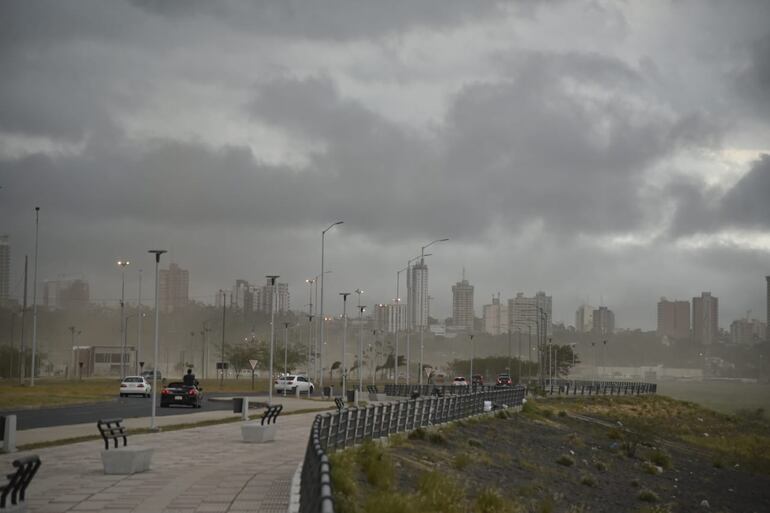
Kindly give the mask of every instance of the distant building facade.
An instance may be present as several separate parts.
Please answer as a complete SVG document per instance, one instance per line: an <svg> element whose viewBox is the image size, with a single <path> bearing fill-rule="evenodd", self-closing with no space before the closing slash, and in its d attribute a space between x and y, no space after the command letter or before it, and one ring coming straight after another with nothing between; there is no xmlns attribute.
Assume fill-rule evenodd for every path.
<svg viewBox="0 0 770 513"><path fill-rule="evenodd" d="M501 304L499 293L497 297L492 296L492 303L483 306L483 328L484 332L493 335L499 335L509 333L509 327L508 308Z"/></svg>
<svg viewBox="0 0 770 513"><path fill-rule="evenodd" d="M718 339L718 298L711 295L711 292L703 292L700 297L694 297L692 300L692 315L693 337L695 341L704 345L710 345L715 343Z"/></svg>
<svg viewBox="0 0 770 513"><path fill-rule="evenodd" d="M594 307L587 304L582 304L577 310L575 316L575 330L579 333L587 333L593 331L593 315Z"/></svg>
<svg viewBox="0 0 770 513"><path fill-rule="evenodd" d="M615 317L614 312L605 306L601 306L597 309L593 310L592 321L593 319L593 333L600 335L609 335L615 332Z"/></svg>
<svg viewBox="0 0 770 513"><path fill-rule="evenodd" d="M461 281L456 283L452 288L453 299L452 306L452 314L453 326L457 329L463 329L467 331L472 331L474 327L474 321L475 317L473 296L474 294L474 288L464 277Z"/></svg>
<svg viewBox="0 0 770 513"><path fill-rule="evenodd" d="M733 321L730 326L730 331L731 341L736 344L741 344L752 345L766 340L767 336L767 324L756 319L750 319L745 318Z"/></svg>
<svg viewBox="0 0 770 513"><path fill-rule="evenodd" d="M546 333L549 337L553 333L552 298L541 291L532 297L526 297L521 293L517 293L516 297L508 300L509 324L511 332L518 330L525 331L529 325L533 333L536 332L536 328L541 320L545 321ZM542 318L544 313L545 319Z"/></svg>
<svg viewBox="0 0 770 513"><path fill-rule="evenodd" d="M690 337L691 322L690 321L690 302L685 300L679 300L669 301L665 297L660 299L657 306L657 335L663 336L679 340L684 340Z"/></svg>
<svg viewBox="0 0 770 513"><path fill-rule="evenodd" d="M159 304L162 311L167 312L171 312L186 307L189 302L189 271L181 268L175 263L170 263L169 269L163 269L159 270Z"/></svg>
<svg viewBox="0 0 770 513"><path fill-rule="evenodd" d="M395 333L395 330L402 331L406 329L406 305L399 303L394 303L390 304L379 304L375 305L374 314L375 329L388 333Z"/></svg>
<svg viewBox="0 0 770 513"><path fill-rule="evenodd" d="M44 307L49 309L70 310L86 307L90 301L90 291L88 282L83 279L65 279L44 281L43 286L42 303Z"/></svg>
<svg viewBox="0 0 770 513"><path fill-rule="evenodd" d="M11 254L11 249L9 236L3 234L0 238L0 304L7 302L10 298L10 276Z"/></svg>
<svg viewBox="0 0 770 513"><path fill-rule="evenodd" d="M273 306L273 288L270 284L270 280L268 279L266 285L253 289L254 299L254 309L260 312L269 314L272 310ZM290 297L288 283L275 283L275 313L283 314L288 312L290 308Z"/></svg>

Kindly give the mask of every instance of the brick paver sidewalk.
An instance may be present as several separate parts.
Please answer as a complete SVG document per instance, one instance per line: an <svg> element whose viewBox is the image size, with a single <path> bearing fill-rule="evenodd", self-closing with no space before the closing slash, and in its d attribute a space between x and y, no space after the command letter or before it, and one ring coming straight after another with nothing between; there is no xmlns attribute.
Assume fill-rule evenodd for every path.
<svg viewBox="0 0 770 513"><path fill-rule="evenodd" d="M129 444L155 448L150 471L130 476L104 476L100 453L104 443L100 440L0 456L0 474L11 471L11 460L29 454L39 454L43 464L27 493L31 513L55 513L69 511L106 511L110 513L151 513L286 512L288 507L290 482L304 454L315 412L279 417L276 441L264 444L248 444L241 441L240 423L235 423L161 433L129 436Z"/></svg>

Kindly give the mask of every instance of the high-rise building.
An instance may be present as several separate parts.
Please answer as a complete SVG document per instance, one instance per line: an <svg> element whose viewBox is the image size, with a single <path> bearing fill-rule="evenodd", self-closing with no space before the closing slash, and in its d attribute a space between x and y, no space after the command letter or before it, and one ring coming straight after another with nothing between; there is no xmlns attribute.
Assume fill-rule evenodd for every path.
<svg viewBox="0 0 770 513"><path fill-rule="evenodd" d="M415 328L424 329L428 324L429 310L428 287L428 268L422 259L418 264L411 266L411 273L408 273L408 288L409 292L408 303L409 313L411 328Z"/></svg>
<svg viewBox="0 0 770 513"><path fill-rule="evenodd" d="M499 335L508 333L509 329L508 313L508 309L500 303L499 293L497 297L492 296L492 304L483 305L483 314L484 332L493 335Z"/></svg>
<svg viewBox="0 0 770 513"><path fill-rule="evenodd" d="M83 279L61 279L45 281L43 285L42 303L45 308L52 309L58 309L71 310L86 307L90 301L89 283Z"/></svg>
<svg viewBox="0 0 770 513"><path fill-rule="evenodd" d="M520 331L528 330L528 325L534 334L536 332L536 328L541 320L545 322L546 334L550 336L552 333L552 296L546 296L542 291L537 293L534 297L526 297L521 293L517 293L516 297L508 300L508 309L510 328L513 331L522 330Z"/></svg>
<svg viewBox="0 0 770 513"><path fill-rule="evenodd" d="M745 318L733 321L730 326L731 341L736 344L744 344L751 345L765 340L767 336L767 325L757 319L751 319Z"/></svg>
<svg viewBox="0 0 770 513"><path fill-rule="evenodd" d="M245 314L254 311L254 296L253 287L251 287L248 281L241 279L237 279L233 291L234 307L240 310Z"/></svg>
<svg viewBox="0 0 770 513"><path fill-rule="evenodd" d="M690 302L678 300L670 301L664 297L658 302L657 309L657 335L664 336L679 340L684 340L690 337Z"/></svg>
<svg viewBox="0 0 770 513"><path fill-rule="evenodd" d="M0 238L0 304L7 302L10 298L10 271L11 249L9 241L9 236L3 234Z"/></svg>
<svg viewBox="0 0 770 513"><path fill-rule="evenodd" d="M186 307L189 301L189 271L180 268L177 264L172 262L169 266L169 269L163 269L159 270L159 304L162 312L169 312Z"/></svg>
<svg viewBox="0 0 770 513"><path fill-rule="evenodd" d="M711 292L703 292L701 296L693 298L692 303L692 315L693 337L695 341L704 345L710 345L714 343L718 340L718 298L711 295Z"/></svg>
<svg viewBox="0 0 770 513"><path fill-rule="evenodd" d="M375 328L381 331L389 333L394 333L397 328L401 332L406 329L406 306L397 302L392 304L379 304L375 305L374 314Z"/></svg>
<svg viewBox="0 0 770 513"><path fill-rule="evenodd" d="M594 307L587 304L583 304L576 310L575 323L575 328L578 333L587 333L593 331L593 315Z"/></svg>
<svg viewBox="0 0 770 513"><path fill-rule="evenodd" d="M269 278L265 286L254 289L254 309L260 312L269 314L272 310L273 297L272 292L273 292ZM275 286L276 301L275 312L282 314L288 312L290 308L290 299L288 283L276 283Z"/></svg>
<svg viewBox="0 0 770 513"><path fill-rule="evenodd" d="M601 306L597 309L593 310L593 332L599 335L608 335L613 333L615 329L615 317L613 312L606 306Z"/></svg>
<svg viewBox="0 0 770 513"><path fill-rule="evenodd" d="M463 279L452 287L453 300L452 307L452 312L453 324L456 329L464 329L468 331L472 331L474 327L474 322L475 316L473 298L474 288L465 278L465 273L463 269Z"/></svg>

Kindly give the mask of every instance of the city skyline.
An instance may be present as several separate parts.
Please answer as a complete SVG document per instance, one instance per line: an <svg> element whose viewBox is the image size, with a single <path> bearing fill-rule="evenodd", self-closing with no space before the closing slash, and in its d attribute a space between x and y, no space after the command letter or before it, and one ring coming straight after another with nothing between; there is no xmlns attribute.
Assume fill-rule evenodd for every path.
<svg viewBox="0 0 770 513"><path fill-rule="evenodd" d="M392 276L429 241L447 237L451 241L429 248L431 311L441 318L451 316L451 295L445 292L462 265L472 266L477 297L545 289L554 297L554 320L571 324L579 303L611 305L620 326L655 329L657 297L689 298L707 289L720 298L720 326L765 303L757 277L770 274L770 213L765 191L770 190L770 118L767 107L768 2L652 1L648 2L451 2L437 10L431 0L416 0L391 11L374 2L289 9L236 0L214 9L205 2L179 3L162 9L157 2L52 2L0 2L0 16L8 25L1 60L7 70L0 95L0 231L12 240L11 291L16 296L25 254L33 254L34 208L40 206L39 281L80 274L89 278L92 299L115 302L115 258L131 258L126 294L135 296L136 266L151 269L147 249L162 248L194 274L189 299L212 301L216 290L232 288L232 280L276 273L294 289L319 272L321 230L338 219L345 223L326 236L327 293L363 288L380 303L396 295Z"/></svg>

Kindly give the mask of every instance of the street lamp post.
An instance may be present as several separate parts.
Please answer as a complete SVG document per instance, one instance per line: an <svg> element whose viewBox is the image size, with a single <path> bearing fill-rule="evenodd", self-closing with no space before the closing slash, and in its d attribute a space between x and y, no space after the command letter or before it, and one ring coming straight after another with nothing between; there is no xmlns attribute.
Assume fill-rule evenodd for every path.
<svg viewBox="0 0 770 513"><path fill-rule="evenodd" d="M274 349L275 327L275 322L274 322L276 298L275 291L275 282L279 275L266 275L266 278L270 281L271 289L271 336L270 347L269 370L268 380L269 396L269 405L272 406L273 390L273 379Z"/></svg>
<svg viewBox="0 0 770 513"><path fill-rule="evenodd" d="M411 284L412 280L411 271L411 263L418 259L424 259L424 257L433 256L429 253L416 256L408 260L406 269L407 273L406 285L407 293L407 316L406 320L407 328L407 338L406 342L407 346L406 351L406 385L410 384L411 371L410 367L411 363L411 341L412 323L414 322L413 315L411 311L413 306L412 301L412 288Z"/></svg>
<svg viewBox="0 0 770 513"><path fill-rule="evenodd" d="M35 245L34 260L33 283L33 324L31 362L30 381L30 386L34 386L36 370L36 357L37 335L37 280L38 258L39 224L39 213L40 207L35 207ZM25 279L25 298L26 296L26 277Z"/></svg>
<svg viewBox="0 0 770 513"><path fill-rule="evenodd" d="M137 376L139 373L139 361L141 360L142 338L142 322L143 314L141 313L142 307L142 297L141 293L142 283L142 277L143 269L138 269L138 285L137 308L138 315L137 338L136 367L135 365Z"/></svg>
<svg viewBox="0 0 770 513"><path fill-rule="evenodd" d="M288 329L291 323L287 322L284 322L284 347L285 351L284 352L284 379L288 374ZM286 387L285 386L283 392L284 398L286 395Z"/></svg>
<svg viewBox="0 0 770 513"><path fill-rule="evenodd" d="M159 266L160 256L167 250L150 250L149 253L155 254L155 312L154 347L153 374L152 397L152 404L150 430L156 430L157 379L159 352L159 310L158 306L159 294Z"/></svg>
<svg viewBox="0 0 770 513"><path fill-rule="evenodd" d="M398 385L398 352L399 348L398 343L399 328L401 323L400 297L399 293L400 277L400 273L406 270L407 267L396 272L397 277L396 284L396 295L394 301L395 311L393 316L394 320L394 340L395 344L394 355L394 384Z"/></svg>
<svg viewBox="0 0 770 513"><path fill-rule="evenodd" d="M363 393L363 376L362 372L363 368L363 313L367 307L364 305L358 305L359 313L359 352L358 363L359 393Z"/></svg>
<svg viewBox="0 0 770 513"><path fill-rule="evenodd" d="M316 281L313 279L306 279L305 282L309 285L308 294L309 299L307 316L308 320L308 336L307 359L307 363L306 363L308 378L315 377L314 368L311 373L311 348L313 348L313 331L312 327L313 313L313 285ZM313 358L313 364L315 367L315 358Z"/></svg>
<svg viewBox="0 0 770 513"><path fill-rule="evenodd" d="M221 344L220 367L220 388L222 388L224 384L224 379L226 370L225 357L225 341L226 319L226 292L222 290L222 303L223 307L222 316L222 339Z"/></svg>
<svg viewBox="0 0 770 513"><path fill-rule="evenodd" d="M341 295L343 299L343 331L342 354L341 370L342 376L342 393L344 398L347 391L347 378L346 355L347 326L346 303L347 297L351 294L348 292L342 292L338 294Z"/></svg>
<svg viewBox="0 0 770 513"><path fill-rule="evenodd" d="M420 286L422 290L420 292L420 302L419 306L420 310L420 354L419 377L419 384L423 385L424 346L424 333L425 329L424 308L423 303L425 302L428 291L426 276L423 269ZM424 246L421 247L421 265L424 265L424 250L430 246L436 243L448 241L448 238L443 238L432 241Z"/></svg>
<svg viewBox="0 0 770 513"><path fill-rule="evenodd" d="M325 233L337 225L343 224L343 221L336 221L322 231L321 244L321 271L320 275L321 285L320 283L321 291L319 313L320 317L322 320L320 324L320 338L319 342L320 346L320 378L319 382L322 392L323 390L323 356L325 341L325 322L323 322L324 315L324 311L323 307L324 303L324 277L325 271L324 267L325 237Z"/></svg>
<svg viewBox="0 0 770 513"><path fill-rule="evenodd" d="M121 269L121 289L120 312L120 323L121 345L121 379L126 377L126 335L124 326L125 318L125 267L129 265L129 261L118 260L117 264Z"/></svg>
<svg viewBox="0 0 770 513"><path fill-rule="evenodd" d="M470 382L472 389L473 387L473 366L475 354L475 350L473 342L474 336L473 334L469 334L469 338L471 347L470 372Z"/></svg>

